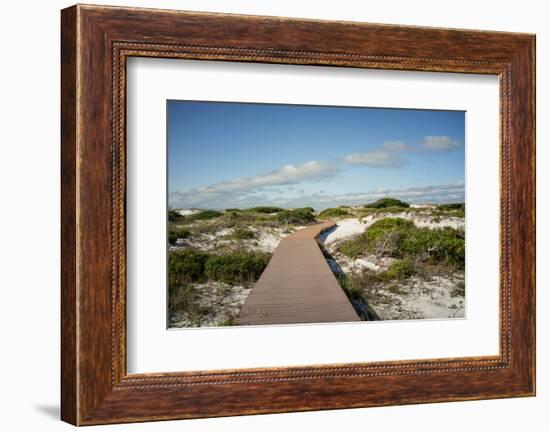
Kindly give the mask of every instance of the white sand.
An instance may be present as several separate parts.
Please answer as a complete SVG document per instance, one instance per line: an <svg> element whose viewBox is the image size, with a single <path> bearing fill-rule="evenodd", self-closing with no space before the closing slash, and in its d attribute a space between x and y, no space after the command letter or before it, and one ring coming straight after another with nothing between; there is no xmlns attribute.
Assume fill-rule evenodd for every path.
<svg viewBox="0 0 550 431"><path fill-rule="evenodd" d="M358 258L353 261L351 265L354 270L358 270L366 268L371 270L378 271L382 269L383 267L373 261L366 258Z"/></svg>
<svg viewBox="0 0 550 431"><path fill-rule="evenodd" d="M356 218L350 218L338 221L336 227L325 232L320 235L320 240L323 244L327 246L336 242L337 241L342 240L363 232L368 225Z"/></svg>
<svg viewBox="0 0 550 431"><path fill-rule="evenodd" d="M232 286L220 282L211 281L200 284L194 284L198 297L197 304L201 306L206 311L200 317L198 322L190 319L186 312L181 312L173 313L170 317L170 327L175 328L180 328L196 326L206 327L209 326L218 326L231 316L235 317L251 291L251 286L234 285Z"/></svg>
<svg viewBox="0 0 550 431"><path fill-rule="evenodd" d="M463 318L465 314L465 298L461 296L452 296L451 294L459 279L451 279L437 276L428 281L414 277L399 285L400 294L391 293L387 287L381 287L369 302L382 320L423 319L434 319Z"/></svg>
<svg viewBox="0 0 550 431"><path fill-rule="evenodd" d="M255 230L257 238L254 244L253 248L260 251L268 252L273 253L279 244L282 238L288 235L283 229L273 228L269 230Z"/></svg>
<svg viewBox="0 0 550 431"><path fill-rule="evenodd" d="M238 241L227 237L234 232L235 228L224 228L211 233L204 233L195 235L190 238L178 239L175 245L169 247L170 250L182 247L191 247L205 251L213 251L222 246L240 245L244 246L246 250L273 253L283 238L289 234L286 229L270 227L266 228L252 228L248 228L255 233L255 238Z"/></svg>
<svg viewBox="0 0 550 431"><path fill-rule="evenodd" d="M200 212L203 210L197 209L178 209L180 210L176 210L179 214L183 216L195 214Z"/></svg>
<svg viewBox="0 0 550 431"><path fill-rule="evenodd" d="M393 214L390 217L400 218L413 221L417 227L422 228L426 227L431 229L447 227L451 227L457 229L464 229L465 224L464 219L459 217L445 217L435 218L431 215L427 214L401 213Z"/></svg>

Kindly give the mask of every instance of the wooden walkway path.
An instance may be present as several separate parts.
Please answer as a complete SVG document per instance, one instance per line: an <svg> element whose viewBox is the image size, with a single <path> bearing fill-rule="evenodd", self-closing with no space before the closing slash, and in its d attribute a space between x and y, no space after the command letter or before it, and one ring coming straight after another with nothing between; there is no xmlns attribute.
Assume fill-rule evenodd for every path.
<svg viewBox="0 0 550 431"><path fill-rule="evenodd" d="M335 222L325 222L302 229L284 238L278 246L272 258L243 305L235 325L246 325L335 322L359 321L359 318L327 263L317 242L317 238L320 233L334 226Z"/></svg>

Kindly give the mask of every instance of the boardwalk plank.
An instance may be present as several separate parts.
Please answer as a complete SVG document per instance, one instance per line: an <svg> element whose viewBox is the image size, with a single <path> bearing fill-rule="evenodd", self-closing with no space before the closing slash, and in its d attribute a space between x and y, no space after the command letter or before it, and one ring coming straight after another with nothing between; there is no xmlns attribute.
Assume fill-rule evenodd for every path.
<svg viewBox="0 0 550 431"><path fill-rule="evenodd" d="M242 325L339 322L359 321L360 320L328 265L317 242L317 238L320 233L334 226L335 222L324 222L300 230L288 236L281 241L268 265L243 305L235 324Z"/></svg>

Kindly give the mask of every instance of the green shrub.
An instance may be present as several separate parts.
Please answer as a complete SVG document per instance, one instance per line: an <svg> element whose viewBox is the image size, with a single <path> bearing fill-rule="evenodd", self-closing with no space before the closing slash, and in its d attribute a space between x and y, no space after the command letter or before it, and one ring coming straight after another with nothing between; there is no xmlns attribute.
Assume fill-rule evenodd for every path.
<svg viewBox="0 0 550 431"><path fill-rule="evenodd" d="M363 234L342 242L339 246L339 251L349 258L354 259L368 252L398 258L405 258L416 261L427 262L435 264L442 263L459 267L464 267L465 253L465 239L463 230L446 227L433 229L425 228L417 228L412 221L396 218L385 218L375 222L367 228Z"/></svg>
<svg viewBox="0 0 550 431"><path fill-rule="evenodd" d="M341 217L349 215L350 213L344 209L340 208L328 208L319 213L318 217L321 218L328 218Z"/></svg>
<svg viewBox="0 0 550 431"><path fill-rule="evenodd" d="M281 223L296 224L306 224L311 223L316 221L315 217L313 213L313 209L308 207L309 208L302 208L290 210L286 210L278 214L277 213L277 218Z"/></svg>
<svg viewBox="0 0 550 431"><path fill-rule="evenodd" d="M381 214L391 216L394 214L403 213L408 213L415 210L414 209L403 207L392 207L374 208L364 207L356 210L356 214L360 217L364 217L373 215L377 215Z"/></svg>
<svg viewBox="0 0 550 431"><path fill-rule="evenodd" d="M355 259L364 253L367 247L366 239L364 235L358 235L358 236L342 242L338 245L338 250L347 257L351 259Z"/></svg>
<svg viewBox="0 0 550 431"><path fill-rule="evenodd" d="M368 227L365 231L365 235L366 239L370 242L374 242L381 237L388 234L395 233L405 234L416 227L412 221L399 218L393 218L384 218L375 222Z"/></svg>
<svg viewBox="0 0 550 431"><path fill-rule="evenodd" d="M364 292L361 286L357 281L357 277L350 276L342 273L336 275L337 280L344 291L347 297L351 300L359 300L364 299Z"/></svg>
<svg viewBox="0 0 550 431"><path fill-rule="evenodd" d="M191 221L208 220L212 219L217 218L223 215L223 213L219 211L213 210L203 210L203 211L193 214L186 216L186 220Z"/></svg>
<svg viewBox="0 0 550 431"><path fill-rule="evenodd" d="M174 222L183 219L183 217L178 211L170 209L168 212L168 219L170 222Z"/></svg>
<svg viewBox="0 0 550 431"><path fill-rule="evenodd" d="M269 261L270 256L262 253L242 252L231 252L223 254L210 256L207 260L204 268L205 274L209 279L231 284L239 282L249 282L257 280L267 265Z"/></svg>
<svg viewBox="0 0 550 431"><path fill-rule="evenodd" d="M395 257L402 257L401 248L403 240L415 229L415 224L411 221L398 218L385 218L375 222L365 230L365 236L368 250L375 253Z"/></svg>
<svg viewBox="0 0 550 431"><path fill-rule="evenodd" d="M247 240L254 239L255 237L255 233L249 229L248 229L244 227L238 227L233 230L233 232L228 235L227 236L228 239Z"/></svg>
<svg viewBox="0 0 550 431"><path fill-rule="evenodd" d="M224 210L226 213L231 212L241 212L242 210L243 209L235 208L228 208Z"/></svg>
<svg viewBox="0 0 550 431"><path fill-rule="evenodd" d="M187 248L185 249L170 251L168 261L168 269L169 287L176 287L187 283L198 282L204 280L204 274L205 264L209 255L194 249Z"/></svg>
<svg viewBox="0 0 550 431"><path fill-rule="evenodd" d="M274 226L278 224L276 218L269 214L253 212L246 210L241 211L236 211L226 212L220 221L223 226L227 228L238 227L247 227L262 225L272 225Z"/></svg>
<svg viewBox="0 0 550 431"><path fill-rule="evenodd" d="M250 216L250 215L243 211L239 210L235 211L236 210L226 210L224 217L226 219L233 222L236 221L243 221L247 220Z"/></svg>
<svg viewBox="0 0 550 431"><path fill-rule="evenodd" d="M176 228L174 229L169 229L168 236L168 240L169 244L174 244L176 243L178 239L188 238L191 234L190 230L184 229L180 229Z"/></svg>
<svg viewBox="0 0 550 431"><path fill-rule="evenodd" d="M408 278L415 274L415 268L409 260L400 260L391 264L387 270L379 275L386 280L392 280L396 279L399 280L403 280Z"/></svg>
<svg viewBox="0 0 550 431"><path fill-rule="evenodd" d="M447 216L464 217L465 215L465 203L450 203L448 204L444 204L438 205L436 211L441 215Z"/></svg>
<svg viewBox="0 0 550 431"><path fill-rule="evenodd" d="M465 259L465 242L464 231L455 229L450 227L445 227L434 229L422 228L416 229L407 237L403 240L401 248L403 252L409 255L413 255L433 263L438 263L442 262L463 267Z"/></svg>
<svg viewBox="0 0 550 431"><path fill-rule="evenodd" d="M374 202L364 205L365 208L388 208L392 207L403 208L409 208L410 206L409 204L398 199L392 198L381 198Z"/></svg>
<svg viewBox="0 0 550 431"><path fill-rule="evenodd" d="M463 203L450 203L446 204L442 204L437 206L438 209L443 211L460 210L464 210L465 208L465 204Z"/></svg>
<svg viewBox="0 0 550 431"><path fill-rule="evenodd" d="M267 206L262 206L258 207L253 207L246 210L246 211L251 212L261 213L268 214L273 214L281 212L285 210L283 208Z"/></svg>
<svg viewBox="0 0 550 431"><path fill-rule="evenodd" d="M368 248L372 251L389 255L393 257L402 257L407 256L419 260L428 261L432 263L444 263L463 266L465 255L465 240L463 231L448 227L433 229L415 227L413 222L397 218L385 218L374 223L366 229L365 234L368 244Z"/></svg>
<svg viewBox="0 0 550 431"><path fill-rule="evenodd" d="M368 293L368 287L373 284L363 276L352 275L350 276L340 273L335 275L342 288L361 320L371 321L380 319L374 309L369 304Z"/></svg>

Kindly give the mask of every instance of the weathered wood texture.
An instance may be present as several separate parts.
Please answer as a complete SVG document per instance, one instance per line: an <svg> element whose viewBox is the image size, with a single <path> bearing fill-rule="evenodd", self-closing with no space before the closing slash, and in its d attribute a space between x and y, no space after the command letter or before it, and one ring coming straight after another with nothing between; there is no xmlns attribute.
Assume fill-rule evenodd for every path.
<svg viewBox="0 0 550 431"><path fill-rule="evenodd" d="M535 150L534 138L535 42L534 35L319 21L92 6L76 6L62 11L62 297L62 418L70 423L85 424L339 408L533 395L535 390ZM501 303L500 354L495 357L330 365L285 368L126 375L125 358L125 124L126 58L132 56L296 64L497 74L501 81Z"/></svg>
<svg viewBox="0 0 550 431"><path fill-rule="evenodd" d="M61 382L61 416L73 423L77 420L78 399L76 378L77 374L77 334L76 259L77 252L76 247L76 216L77 212L76 197L76 108L77 104L76 97L77 80L76 65L77 56L76 47L76 8L71 8L62 15L61 42L61 72L62 76L61 89L61 138L62 142L61 153L61 253L62 257L61 276L62 289L61 294L62 333L61 340L61 361L62 365Z"/></svg>
<svg viewBox="0 0 550 431"><path fill-rule="evenodd" d="M335 222L324 222L300 230L288 236L281 241L268 265L243 305L235 322L236 325L249 325L301 323L350 322L360 320L357 314L340 286L322 253L316 240L320 233L334 226Z"/></svg>

